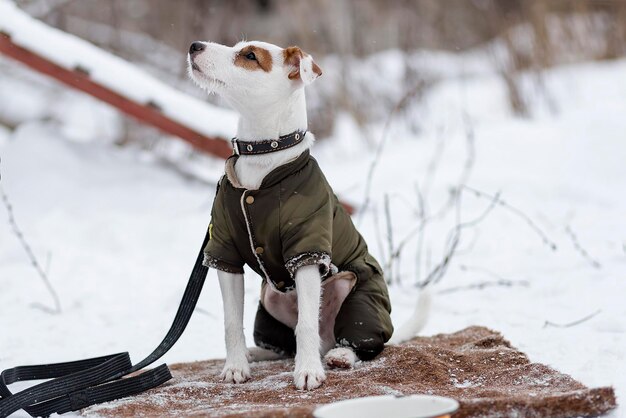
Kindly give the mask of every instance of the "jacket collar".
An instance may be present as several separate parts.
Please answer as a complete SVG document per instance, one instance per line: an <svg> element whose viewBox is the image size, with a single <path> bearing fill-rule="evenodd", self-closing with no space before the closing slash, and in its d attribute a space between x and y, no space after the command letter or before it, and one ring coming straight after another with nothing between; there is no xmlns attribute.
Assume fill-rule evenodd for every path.
<svg viewBox="0 0 626 418"><path fill-rule="evenodd" d="M301 170L308 163L310 156L310 151L307 149L295 159L274 169L265 176L259 188L260 189L268 188L274 186L287 177ZM234 154L226 160L225 167L225 173L228 180L235 188L243 189L236 175L235 164L240 155Z"/></svg>

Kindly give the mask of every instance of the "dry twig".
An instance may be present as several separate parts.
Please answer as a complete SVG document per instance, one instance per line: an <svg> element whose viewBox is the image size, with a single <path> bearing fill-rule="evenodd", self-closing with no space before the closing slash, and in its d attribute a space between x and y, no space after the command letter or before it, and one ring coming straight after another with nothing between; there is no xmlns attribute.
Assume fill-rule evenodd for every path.
<svg viewBox="0 0 626 418"><path fill-rule="evenodd" d="M585 322L591 319L603 311L600 309L582 318L569 323L563 324L559 324L551 322L546 320L543 327L545 328L549 326L561 328L567 328L575 326Z"/></svg>
<svg viewBox="0 0 626 418"><path fill-rule="evenodd" d="M440 294L448 294L457 292L461 291L472 290L482 290L488 287L509 287L518 286L529 287L529 282L524 280L518 281L513 281L503 279L505 280L489 281L485 281L462 286L459 286L443 289L438 292Z"/></svg>
<svg viewBox="0 0 626 418"><path fill-rule="evenodd" d="M366 177L365 192L365 196L364 201L360 209L358 221L360 223L362 217L369 205L370 201L370 196L372 183L375 172L388 139L389 130L392 122L395 115L407 105L413 97L419 94L424 89L424 82L418 83L405 94L388 115L387 119L383 128L382 137L379 143Z"/></svg>
<svg viewBox="0 0 626 418"><path fill-rule="evenodd" d="M455 202L460 200L461 186L468 182L475 163L475 135L474 126L470 117L466 111L463 114L463 118L465 130L466 148L467 152L466 157L461 174L457 183L457 187L450 190L449 198L435 214L429 218L426 218L426 214L427 208L424 197L428 192L422 191L416 186L419 207L418 210L422 224L419 231L418 249L417 258L418 268L416 278L417 285L420 286L421 280L421 252L427 223L433 219L445 216L448 211L453 208ZM429 187L437 167L439 161L436 152L427 171L424 181L425 186Z"/></svg>
<svg viewBox="0 0 626 418"><path fill-rule="evenodd" d="M422 265L423 260L422 253L424 244L425 236L425 231L426 230L422 229L419 234L416 249L416 283L419 283L421 279ZM426 215L425 209L425 205L423 197L418 183L416 183L415 186L418 204L418 210L417 215L421 222L423 222Z"/></svg>
<svg viewBox="0 0 626 418"><path fill-rule="evenodd" d="M500 192L496 193L487 207L482 213L471 221L461 222L461 193L457 194L456 204L457 218L457 222L449 234L447 242L447 248L442 259L430 272L424 280L418 283L418 287L422 288L439 281L444 276L457 249L460 241L462 231L467 228L474 227L484 220L489 213L495 208L499 198Z"/></svg>
<svg viewBox="0 0 626 418"><path fill-rule="evenodd" d="M390 256L387 263L386 262L385 271L387 272L388 280L387 278L388 283L393 282L394 276L394 272L393 268L394 260L398 259L400 255L398 252L394 257L394 251L393 228L391 215L390 208L389 195L385 193L384 198L384 210L386 222L386 231L387 237L388 249Z"/></svg>
<svg viewBox="0 0 626 418"><path fill-rule="evenodd" d="M373 220L375 231L377 244L381 255L382 259L386 259L385 251L385 247L383 241L380 222L379 217L378 209L377 205L374 205L373 210Z"/></svg>
<svg viewBox="0 0 626 418"><path fill-rule="evenodd" d="M568 224L565 229L565 231L570 238L575 249L591 266L597 269L601 269L601 264L597 260L590 256L590 255L586 249L582 247L579 241L577 236Z"/></svg>
<svg viewBox="0 0 626 418"><path fill-rule="evenodd" d="M470 266L463 264L458 267L464 272L476 272L484 274L496 279L501 280L507 280L507 279L489 269L483 267L475 266Z"/></svg>
<svg viewBox="0 0 626 418"><path fill-rule="evenodd" d="M541 230L531 218L519 209L509 204L505 201L501 199L497 199L496 204L506 209L520 218L532 229L534 230L541 239L545 245L549 246L554 251L558 248L555 242L548 238L547 234ZM462 185L461 188L473 193L477 198L483 198L494 199L494 196L466 185Z"/></svg>
<svg viewBox="0 0 626 418"><path fill-rule="evenodd" d="M426 168L426 170L422 184L422 192L425 197L427 197L434 181L435 176L438 170L440 164L442 160L443 152L445 148L445 141L443 135L444 130L441 127L438 131L436 147Z"/></svg>
<svg viewBox="0 0 626 418"><path fill-rule="evenodd" d="M527 287L531 284L525 280L513 280L507 279L496 273L486 268L466 265L460 265L459 268L464 272L478 272L492 277L498 280L493 281L486 281L444 289L438 292L439 294L453 293L458 291L471 290L482 290L488 287L507 287L520 286Z"/></svg>
<svg viewBox="0 0 626 418"><path fill-rule="evenodd" d="M36 303L34 306L49 313L57 314L61 312L61 305L59 297L51 283L46 272L38 261L31 247L27 241L22 231L19 227L15 219L13 207L1 183L2 178L0 170L0 197L7 211L9 224L15 236L16 236L24 250L31 264L44 283L54 302L54 308L50 308Z"/></svg>

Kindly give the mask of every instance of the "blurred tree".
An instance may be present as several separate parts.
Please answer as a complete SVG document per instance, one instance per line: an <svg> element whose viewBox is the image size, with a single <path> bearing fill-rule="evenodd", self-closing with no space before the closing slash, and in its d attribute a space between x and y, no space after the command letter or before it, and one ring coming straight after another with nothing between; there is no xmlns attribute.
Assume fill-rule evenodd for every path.
<svg viewBox="0 0 626 418"><path fill-rule="evenodd" d="M377 95L364 80L354 79L354 57L365 57L376 52L393 49L405 51L427 49L463 51L490 43L498 46L494 59L507 87L512 109L521 116L529 111L519 81L522 71L534 71L541 86L540 70L553 65L578 60L618 58L626 54L626 0L281 0L16 0L21 7L48 23L84 38L127 59L144 65L147 69L182 89L192 89L186 78L185 52L193 40L208 40L231 45L242 39L259 39L285 46L297 44L317 57L331 55L339 58L341 76L332 88L316 95L311 121L320 131L328 132L338 111L348 111L360 123L382 118L394 105L392 98L377 99L381 106L370 105ZM405 66L403 88L409 89L428 80L407 62Z"/></svg>

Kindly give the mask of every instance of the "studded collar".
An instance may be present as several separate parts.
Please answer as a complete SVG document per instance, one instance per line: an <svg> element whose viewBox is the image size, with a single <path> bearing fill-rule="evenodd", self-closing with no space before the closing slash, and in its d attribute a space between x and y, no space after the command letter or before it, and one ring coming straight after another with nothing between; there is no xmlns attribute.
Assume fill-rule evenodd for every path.
<svg viewBox="0 0 626 418"><path fill-rule="evenodd" d="M281 136L277 139L270 139L258 141L244 141L237 138L236 137L231 140L233 147L234 154L239 155L257 155L280 151L294 146L302 142L307 132L308 131L304 131L297 130L289 134Z"/></svg>

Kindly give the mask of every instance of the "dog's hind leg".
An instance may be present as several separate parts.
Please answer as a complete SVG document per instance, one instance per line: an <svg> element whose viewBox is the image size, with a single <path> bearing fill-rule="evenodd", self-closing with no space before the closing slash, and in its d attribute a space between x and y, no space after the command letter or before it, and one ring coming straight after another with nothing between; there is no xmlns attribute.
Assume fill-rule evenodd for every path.
<svg viewBox="0 0 626 418"><path fill-rule="evenodd" d="M348 347L335 347L329 351L324 357L325 362L330 368L334 368L349 369L353 367L357 360L356 354L352 348Z"/></svg>
<svg viewBox="0 0 626 418"><path fill-rule="evenodd" d="M249 361L268 361L294 357L296 350L296 342L294 332L294 327L290 327L280 321L272 316L265 307L264 303L269 303L277 292L268 289L265 284L261 293L261 300L258 306L257 313L255 319L253 336L256 347L249 347ZM297 310L293 316L297 319ZM296 319L293 322L295 327ZM271 297L266 298L267 294Z"/></svg>
<svg viewBox="0 0 626 418"><path fill-rule="evenodd" d="M278 360L288 358L288 356L283 354L278 353L272 350L267 349L260 347L253 346L248 348L248 357L249 361L253 362L268 361Z"/></svg>
<svg viewBox="0 0 626 418"><path fill-rule="evenodd" d="M343 347L353 350L359 360L367 361L372 359L384 350L384 345L389 339L394 331L390 316L390 305L384 280L381 275L376 274L357 283L356 287L346 298L337 316L335 323L335 329L336 347Z"/></svg>

